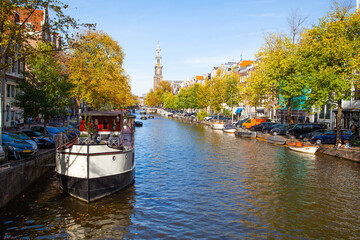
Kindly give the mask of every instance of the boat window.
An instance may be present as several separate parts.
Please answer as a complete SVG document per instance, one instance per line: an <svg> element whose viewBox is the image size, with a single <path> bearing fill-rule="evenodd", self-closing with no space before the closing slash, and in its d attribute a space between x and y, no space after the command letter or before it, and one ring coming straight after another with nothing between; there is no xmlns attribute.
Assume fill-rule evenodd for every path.
<svg viewBox="0 0 360 240"><path fill-rule="evenodd" d="M116 130L116 119L113 119L112 122L112 130Z"/></svg>
<svg viewBox="0 0 360 240"><path fill-rule="evenodd" d="M108 129L108 123L107 119L104 119L103 122L103 129Z"/></svg>

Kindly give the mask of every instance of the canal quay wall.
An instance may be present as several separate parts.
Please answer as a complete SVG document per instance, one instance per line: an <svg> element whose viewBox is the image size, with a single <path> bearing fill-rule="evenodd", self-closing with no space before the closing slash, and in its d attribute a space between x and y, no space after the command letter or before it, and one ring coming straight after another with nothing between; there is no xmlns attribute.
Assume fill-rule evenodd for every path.
<svg viewBox="0 0 360 240"><path fill-rule="evenodd" d="M25 190L28 186L45 173L52 168L54 168L55 162L55 149L51 149L53 150L42 151L32 158L19 161L11 162L0 166L0 208L7 204L11 200L17 196L20 193Z"/></svg>
<svg viewBox="0 0 360 240"><path fill-rule="evenodd" d="M360 163L360 148L358 147L350 147L349 149L339 148L334 147L334 145L323 145L321 146L320 146L317 152L318 153L332 156L337 157L344 159L353 161L358 162ZM183 121L183 122L201 124L209 126L211 125L211 121L199 121L195 118L182 117L178 117L177 119ZM258 133L256 139L268 140L266 139L272 135ZM293 142L295 140L293 139L288 139L288 140Z"/></svg>

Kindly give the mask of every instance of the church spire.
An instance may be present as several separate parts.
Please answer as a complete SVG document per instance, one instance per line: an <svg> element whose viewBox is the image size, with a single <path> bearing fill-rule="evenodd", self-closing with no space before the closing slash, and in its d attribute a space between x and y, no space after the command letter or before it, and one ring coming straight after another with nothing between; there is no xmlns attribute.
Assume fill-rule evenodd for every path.
<svg viewBox="0 0 360 240"><path fill-rule="evenodd" d="M161 53L161 49L159 43L158 41L156 51L156 58L155 56L156 62L155 67L154 84L154 92L159 82L163 80L162 73L162 69L161 58L162 60Z"/></svg>

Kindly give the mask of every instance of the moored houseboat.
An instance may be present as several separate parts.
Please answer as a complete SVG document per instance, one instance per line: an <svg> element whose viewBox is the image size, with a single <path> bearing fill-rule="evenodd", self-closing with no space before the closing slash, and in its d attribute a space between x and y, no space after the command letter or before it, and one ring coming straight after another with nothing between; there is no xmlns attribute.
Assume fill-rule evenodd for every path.
<svg viewBox="0 0 360 240"><path fill-rule="evenodd" d="M59 181L60 186L64 191L77 198L86 202L90 202L96 200L127 187L133 183L135 178L134 136L135 127L134 120L134 116L126 116L123 111L101 112L92 111L82 114L82 119L80 125L80 136L69 144L61 146L57 149L56 166L56 171Z"/></svg>

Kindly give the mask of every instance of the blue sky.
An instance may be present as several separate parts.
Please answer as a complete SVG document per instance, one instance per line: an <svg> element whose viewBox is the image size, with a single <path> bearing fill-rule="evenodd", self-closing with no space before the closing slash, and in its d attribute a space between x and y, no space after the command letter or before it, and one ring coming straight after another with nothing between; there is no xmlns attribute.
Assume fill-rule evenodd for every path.
<svg viewBox="0 0 360 240"><path fill-rule="evenodd" d="M153 81L155 61L155 51L158 41L162 50L163 80L187 80L194 76L210 72L213 67L229 61L244 59L251 60L263 43L263 35L269 32L275 32L288 33L289 29L287 19L291 12L297 9L299 13L308 16L307 26L314 24L329 11L329 0L203 0L92 0L69 1L70 9L69 14L81 22L96 23L98 29L107 33L121 45L125 54L124 67L131 78L132 92L139 96L148 92L153 86Z"/></svg>

